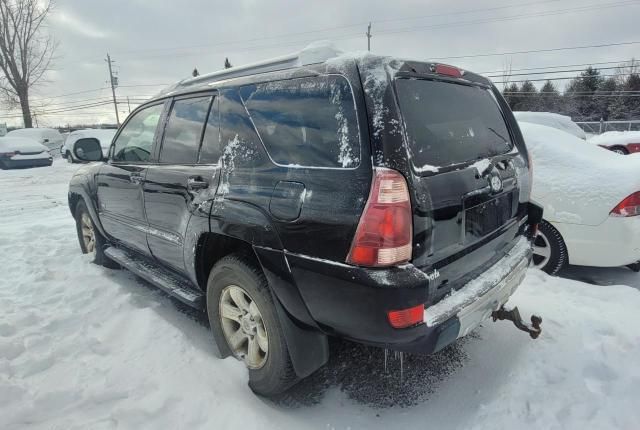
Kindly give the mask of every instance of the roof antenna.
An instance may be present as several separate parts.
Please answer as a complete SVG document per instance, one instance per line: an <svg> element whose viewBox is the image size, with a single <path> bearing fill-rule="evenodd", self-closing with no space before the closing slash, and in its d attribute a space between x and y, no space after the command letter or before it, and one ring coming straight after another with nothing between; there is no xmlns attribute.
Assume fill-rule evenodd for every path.
<svg viewBox="0 0 640 430"><path fill-rule="evenodd" d="M192 72L192 76L195 77L199 76L199 72L198 72L197 68L194 68Z"/></svg>

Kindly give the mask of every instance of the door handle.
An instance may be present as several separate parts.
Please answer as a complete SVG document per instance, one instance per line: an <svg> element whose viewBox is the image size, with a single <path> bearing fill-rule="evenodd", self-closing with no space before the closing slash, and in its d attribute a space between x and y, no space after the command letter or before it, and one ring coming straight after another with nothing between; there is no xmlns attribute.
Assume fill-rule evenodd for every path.
<svg viewBox="0 0 640 430"><path fill-rule="evenodd" d="M209 184L208 181L204 180L200 177L189 177L188 180L187 185L188 189L193 190L199 190L203 189L208 188Z"/></svg>
<svg viewBox="0 0 640 430"><path fill-rule="evenodd" d="M136 184L140 184L142 181L142 174L138 172L131 172L130 175L130 182Z"/></svg>

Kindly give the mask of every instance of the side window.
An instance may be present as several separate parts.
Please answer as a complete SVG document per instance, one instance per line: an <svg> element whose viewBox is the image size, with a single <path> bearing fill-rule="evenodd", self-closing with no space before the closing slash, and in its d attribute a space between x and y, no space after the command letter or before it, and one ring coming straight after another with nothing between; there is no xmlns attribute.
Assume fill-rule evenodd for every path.
<svg viewBox="0 0 640 430"><path fill-rule="evenodd" d="M241 94L246 107L271 158L277 163L283 165L298 165L302 166L350 168L358 166L360 162L360 146L356 112L352 91L346 79L340 76L321 76L310 78L304 78L266 83L242 88Z"/></svg>
<svg viewBox="0 0 640 430"><path fill-rule="evenodd" d="M200 151L199 162L201 164L214 164L218 163L221 155L220 144L220 132L219 111L218 107L219 103L219 97L215 97L211 106L205 129L203 140Z"/></svg>
<svg viewBox="0 0 640 430"><path fill-rule="evenodd" d="M159 159L160 163L181 164L194 164L197 160L203 128L204 127L211 100L211 96L207 96L176 100L173 104L164 133L163 141Z"/></svg>
<svg viewBox="0 0 640 430"><path fill-rule="evenodd" d="M114 144L113 157L113 161L121 161L144 162L148 161L150 157L155 133L163 108L163 104L158 104L144 109L136 113L134 117L129 120L119 135Z"/></svg>

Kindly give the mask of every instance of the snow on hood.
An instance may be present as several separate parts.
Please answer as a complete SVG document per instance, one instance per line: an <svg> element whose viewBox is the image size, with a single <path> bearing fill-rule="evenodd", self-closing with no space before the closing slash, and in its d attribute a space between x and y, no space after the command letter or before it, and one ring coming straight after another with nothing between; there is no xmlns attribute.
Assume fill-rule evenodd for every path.
<svg viewBox="0 0 640 430"><path fill-rule="evenodd" d="M625 145L633 143L640 143L640 131L610 131L589 138L588 142L598 145L612 146L615 145Z"/></svg>
<svg viewBox="0 0 640 430"><path fill-rule="evenodd" d="M599 225L608 217L611 210L627 196L640 190L640 157L622 156L597 146L593 146L570 134L545 126L523 122L518 122L533 161L533 180L532 199L544 205L544 218L550 221L592 225Z"/></svg>
<svg viewBox="0 0 640 430"><path fill-rule="evenodd" d="M14 137L7 136L3 137L0 137L0 152L11 152L15 151L26 152L38 153L44 151L48 151L48 148L45 146L32 139L24 137Z"/></svg>
<svg viewBox="0 0 640 430"><path fill-rule="evenodd" d="M557 113L543 112L515 111L513 114L517 120L546 126L567 132L581 139L586 139L586 133L577 124L573 122L569 116L562 115Z"/></svg>

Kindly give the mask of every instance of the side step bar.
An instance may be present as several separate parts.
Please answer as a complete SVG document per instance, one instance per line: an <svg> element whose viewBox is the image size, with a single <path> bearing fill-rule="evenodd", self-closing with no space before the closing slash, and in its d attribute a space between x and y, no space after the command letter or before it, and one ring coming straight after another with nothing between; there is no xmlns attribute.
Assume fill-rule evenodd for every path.
<svg viewBox="0 0 640 430"><path fill-rule="evenodd" d="M202 291L197 290L191 286L189 282L181 279L167 270L159 266L150 263L124 250L112 246L105 249L104 253L109 258L135 274L143 278L157 287L184 303L199 310L204 310L206 302L205 295Z"/></svg>

